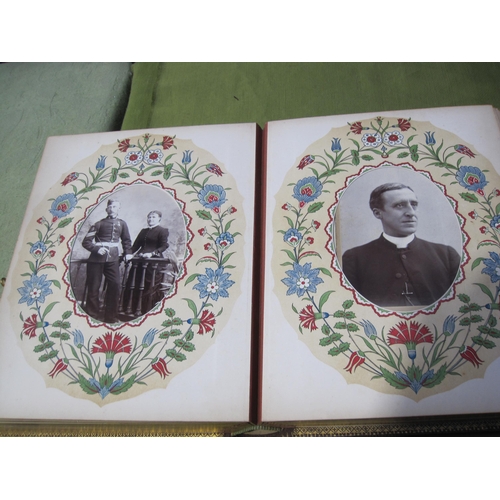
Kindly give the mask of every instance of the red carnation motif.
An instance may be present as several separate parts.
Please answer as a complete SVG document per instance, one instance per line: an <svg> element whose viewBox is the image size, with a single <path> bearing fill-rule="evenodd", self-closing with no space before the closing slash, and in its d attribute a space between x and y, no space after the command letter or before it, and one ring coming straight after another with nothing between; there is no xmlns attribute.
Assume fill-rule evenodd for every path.
<svg viewBox="0 0 500 500"><path fill-rule="evenodd" d="M352 374L356 369L356 368L364 363L366 358L365 358L364 354L360 351L356 352L353 352L350 357L348 364L344 369Z"/></svg>
<svg viewBox="0 0 500 500"><path fill-rule="evenodd" d="M316 320L323 317L322 313L315 313L312 305L308 304L305 308L300 311L299 315L299 319L302 326L311 330L312 331L317 330Z"/></svg>
<svg viewBox="0 0 500 500"><path fill-rule="evenodd" d="M168 136L164 136L162 142L162 147L164 150L168 149L174 145L174 141L172 137Z"/></svg>
<svg viewBox="0 0 500 500"><path fill-rule="evenodd" d="M112 365L115 353L131 353L131 342L129 338L119 333L109 332L103 335L103 338L98 338L94 343L92 350L92 354L99 353L104 353L106 356L105 366L108 368Z"/></svg>
<svg viewBox="0 0 500 500"><path fill-rule="evenodd" d="M53 378L57 375L62 372L68 368L68 364L66 363L61 359L59 359L55 364L52 370L51 371L48 375Z"/></svg>
<svg viewBox="0 0 500 500"><path fill-rule="evenodd" d="M198 325L198 331L197 333L201 335L212 331L214 326L216 322L214 314L206 309L204 309L200 318L193 318L187 322L193 325Z"/></svg>
<svg viewBox="0 0 500 500"><path fill-rule="evenodd" d="M411 127L411 122L405 119L398 119L398 126L402 132L409 130Z"/></svg>
<svg viewBox="0 0 500 500"><path fill-rule="evenodd" d="M483 363L483 362L478 356L476 351L470 346L468 346L465 348L462 346L460 353L461 357L467 361L471 362L476 368L479 368L479 365Z"/></svg>
<svg viewBox="0 0 500 500"><path fill-rule="evenodd" d="M422 343L433 343L433 336L429 329L426 325L422 325L416 322L412 321L408 328L408 324L402 321L397 325L389 330L388 337L388 341L389 345L400 344L404 344L407 348L410 359L415 359L416 355L416 345Z"/></svg>
<svg viewBox="0 0 500 500"><path fill-rule="evenodd" d="M130 146L130 139L127 139L120 141L118 145L118 149L122 152L126 152Z"/></svg>
<svg viewBox="0 0 500 500"><path fill-rule="evenodd" d="M358 135L362 133L363 129L362 125L360 121L356 122L354 122L350 127L351 132L355 133L353 134L358 134Z"/></svg>
<svg viewBox="0 0 500 500"><path fill-rule="evenodd" d="M76 180L77 179L79 174L74 172L72 172L62 181L61 185L64 186Z"/></svg>
<svg viewBox="0 0 500 500"><path fill-rule="evenodd" d="M298 166L297 167L300 171L308 165L314 162L315 158L313 155L305 155L300 161Z"/></svg>
<svg viewBox="0 0 500 500"><path fill-rule="evenodd" d="M159 373L162 378L164 378L170 374L172 373L168 371L168 370L166 361L162 358L159 358L156 362L152 363L151 367L157 372Z"/></svg>
<svg viewBox="0 0 500 500"><path fill-rule="evenodd" d="M34 314L28 318L24 321L23 328L23 333L29 337L30 338L32 338L36 336L37 319L37 316L38 315Z"/></svg>

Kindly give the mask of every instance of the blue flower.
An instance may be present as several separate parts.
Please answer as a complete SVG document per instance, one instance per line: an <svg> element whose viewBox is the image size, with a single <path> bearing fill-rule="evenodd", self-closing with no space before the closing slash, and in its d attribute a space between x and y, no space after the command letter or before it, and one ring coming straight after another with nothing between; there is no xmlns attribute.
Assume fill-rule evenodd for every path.
<svg viewBox="0 0 500 500"><path fill-rule="evenodd" d="M446 317L446 318L443 325L443 331L444 335L448 336L453 334L455 330L455 328L456 316L450 315Z"/></svg>
<svg viewBox="0 0 500 500"><path fill-rule="evenodd" d="M51 212L54 217L61 218L67 216L76 207L77 201L76 196L72 193L68 193L63 195L58 196L53 202L51 207L49 211Z"/></svg>
<svg viewBox="0 0 500 500"><path fill-rule="evenodd" d="M83 347L84 343L84 337L83 333L79 330L75 330L73 333L73 337L74 345L78 348L79 348Z"/></svg>
<svg viewBox="0 0 500 500"><path fill-rule="evenodd" d="M199 275L197 278L199 282L193 288L200 292L199 298L204 298L208 296L211 300L218 300L219 297L229 297L227 289L233 285L234 281L228 279L231 275L228 273L224 273L224 268L222 267L215 270L206 267L206 275Z"/></svg>
<svg viewBox="0 0 500 500"><path fill-rule="evenodd" d="M377 337L377 331L375 327L370 321L366 320L361 320L360 323L364 330L365 335L370 339L373 340Z"/></svg>
<svg viewBox="0 0 500 500"><path fill-rule="evenodd" d="M293 197L297 199L300 203L307 203L312 201L319 197L321 194L323 186L319 180L315 177L311 176L298 181L294 188L294 192Z"/></svg>
<svg viewBox="0 0 500 500"><path fill-rule="evenodd" d="M435 132L425 132L425 140L427 145L435 145L436 143L436 141L434 137Z"/></svg>
<svg viewBox="0 0 500 500"><path fill-rule="evenodd" d="M191 156L193 152L194 151L191 151L187 150L183 152L182 164L184 164L185 165L190 163L191 161Z"/></svg>
<svg viewBox="0 0 500 500"><path fill-rule="evenodd" d="M500 229L500 215L497 215L491 220L490 225L491 227L498 230Z"/></svg>
<svg viewBox="0 0 500 500"><path fill-rule="evenodd" d="M286 242L293 247L296 247L302 239L303 237L301 233L296 229L292 228L289 228L284 235L284 241Z"/></svg>
<svg viewBox="0 0 500 500"><path fill-rule="evenodd" d="M198 197L199 201L205 208L214 210L217 214L219 212L219 208L226 200L226 193L223 187L219 185L205 185L203 189L199 192Z"/></svg>
<svg viewBox="0 0 500 500"><path fill-rule="evenodd" d="M149 329L142 339L142 344L145 348L151 345L158 330L154 328Z"/></svg>
<svg viewBox="0 0 500 500"><path fill-rule="evenodd" d="M492 283L494 283L500 280L500 257L497 253L489 252L491 259L483 259L483 262L486 266L481 272L490 276Z"/></svg>
<svg viewBox="0 0 500 500"><path fill-rule="evenodd" d="M99 382L95 379L93 378L89 378L88 381L91 385L95 387L96 391L94 392L98 392L102 399L104 399L108 394L112 393L114 388L120 387L123 383L124 379L120 378L116 380L108 387L109 386L104 386L102 387Z"/></svg>
<svg viewBox="0 0 500 500"><path fill-rule="evenodd" d="M405 374L399 371L394 373L397 378L402 381L405 386L410 387L416 394L423 387L426 381L434 376L434 370L430 370L421 376L419 380L415 379L411 379Z"/></svg>
<svg viewBox="0 0 500 500"><path fill-rule="evenodd" d="M216 239L216 243L219 248L224 249L228 247L234 243L234 237L228 232L224 232Z"/></svg>
<svg viewBox="0 0 500 500"><path fill-rule="evenodd" d="M46 250L46 246L42 241L38 241L32 245L30 251L31 254L36 258L37 258L43 254Z"/></svg>
<svg viewBox="0 0 500 500"><path fill-rule="evenodd" d="M297 263L294 263L293 270L286 271L288 277L281 280L288 288L287 295L291 295L296 293L299 297L303 296L306 292L315 293L317 292L316 286L321 283L324 283L322 279L318 277L320 270L318 269L311 269L311 263L307 263L303 266Z"/></svg>
<svg viewBox="0 0 500 500"><path fill-rule="evenodd" d="M21 298L18 303L20 304L26 302L29 307L36 301L44 303L46 296L53 293L50 288L52 281L46 281L47 274L39 276L33 273L29 280L23 281L23 287L17 289L21 296Z"/></svg>
<svg viewBox="0 0 500 500"><path fill-rule="evenodd" d="M98 160L96 165L96 169L99 170L101 170L105 168L105 161L107 157L103 155L101 155Z"/></svg>
<svg viewBox="0 0 500 500"><path fill-rule="evenodd" d="M338 138L333 138L332 140L332 144L331 148L332 152L337 152L341 151L342 148L340 143L340 139Z"/></svg>
<svg viewBox="0 0 500 500"><path fill-rule="evenodd" d="M465 188L472 191L477 192L483 189L488 183L482 171L478 167L468 166L461 166L456 174L456 178L460 185Z"/></svg>

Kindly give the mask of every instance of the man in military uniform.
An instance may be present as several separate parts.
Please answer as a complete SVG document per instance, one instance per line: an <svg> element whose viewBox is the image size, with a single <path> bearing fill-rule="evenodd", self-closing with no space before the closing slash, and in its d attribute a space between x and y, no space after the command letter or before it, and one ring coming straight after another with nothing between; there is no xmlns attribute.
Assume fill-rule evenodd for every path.
<svg viewBox="0 0 500 500"><path fill-rule="evenodd" d="M84 248L91 252L87 262L87 294L86 309L88 314L99 320L99 291L104 274L106 281L105 314L104 319L105 323L116 323L118 319L118 311L120 292L119 251L120 240L126 260L132 259L131 246L131 240L127 223L117 217L121 205L118 201L111 199L107 203L106 211L109 216L93 224L82 243Z"/></svg>
<svg viewBox="0 0 500 500"><path fill-rule="evenodd" d="M383 232L378 239L363 245L348 250L343 254L342 265L343 272L355 290L371 302L382 307L423 306L429 305L440 299L447 291L455 280L460 263L460 256L451 246L429 242L415 237L418 221L418 201L414 192L410 187L397 183L388 183L377 187L372 192L370 198L370 207L375 217L382 222Z"/></svg>

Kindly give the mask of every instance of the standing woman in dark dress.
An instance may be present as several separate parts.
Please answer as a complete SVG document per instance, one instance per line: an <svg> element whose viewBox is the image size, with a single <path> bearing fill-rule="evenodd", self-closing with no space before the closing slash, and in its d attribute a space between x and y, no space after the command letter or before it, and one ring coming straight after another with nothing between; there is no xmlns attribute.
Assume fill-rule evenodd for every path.
<svg viewBox="0 0 500 500"><path fill-rule="evenodd" d="M136 316L146 313L163 298L164 294L162 288L162 273L167 263L163 261L155 261L155 259L163 259L163 253L168 247L168 229L159 225L163 214L159 211L153 210L147 216L148 227L141 230L135 240L131 250L135 257L142 260L134 259L129 274L123 310ZM132 297L131 308L129 303L131 291ZM144 286L142 290L141 284L144 277ZM141 304L137 304L140 299Z"/></svg>

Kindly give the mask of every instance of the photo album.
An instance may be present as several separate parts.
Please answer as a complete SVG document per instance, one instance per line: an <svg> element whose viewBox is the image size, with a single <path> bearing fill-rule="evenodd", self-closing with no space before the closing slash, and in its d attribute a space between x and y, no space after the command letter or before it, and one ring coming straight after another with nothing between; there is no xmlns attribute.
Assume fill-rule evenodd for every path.
<svg viewBox="0 0 500 500"><path fill-rule="evenodd" d="M472 419L500 412L500 112L490 106L468 106L292 119L267 123L262 132L256 124L210 125L51 137L47 140L0 303L0 426L36 422L150 423L213 425L236 432L246 428L365 422L404 422L416 417Z"/></svg>

